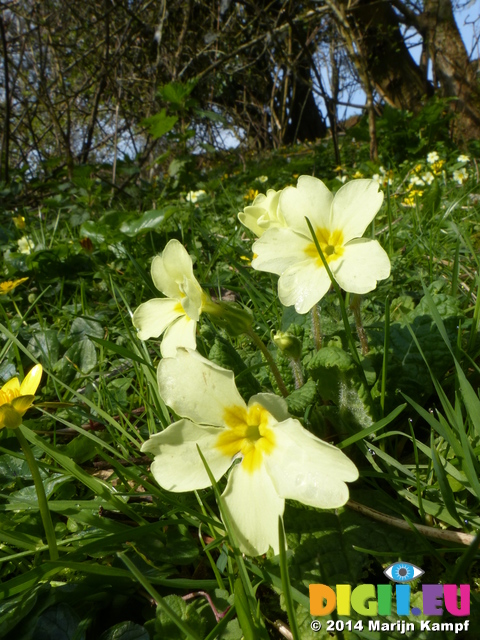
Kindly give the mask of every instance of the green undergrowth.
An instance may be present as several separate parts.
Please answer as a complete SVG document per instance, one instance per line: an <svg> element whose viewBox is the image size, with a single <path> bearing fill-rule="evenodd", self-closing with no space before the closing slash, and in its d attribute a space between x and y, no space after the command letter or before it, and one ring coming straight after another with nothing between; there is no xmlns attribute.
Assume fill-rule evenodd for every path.
<svg viewBox="0 0 480 640"><path fill-rule="evenodd" d="M12 184L1 186L0 243L3 261L0 283L27 279L0 295L0 379L4 382L41 362L45 372L33 410L26 413L23 430L39 465L55 529L59 560L50 558L31 474L13 431L0 431L0 637L6 640L148 640L283 638L286 624L297 639L331 638L324 617L322 631L311 631L308 584L387 584L383 569L400 559L423 568L425 583L471 584L470 628L480 624L478 544L480 489L479 317L480 193L476 160L444 144L413 149L407 161L385 151L383 168L368 159L366 143L343 139L344 166L336 168L329 142L244 158L235 153L173 164L148 179L131 162L118 165L115 186L110 166L77 167L71 178L18 176ZM156 386L156 367L160 359L159 341L139 342L130 317L139 304L158 295L150 278L150 262L172 237L181 241L193 258L196 278L212 297L233 300L252 312L256 330L274 358L288 390L288 409L314 434L341 447L360 469L360 479L350 487L353 506L322 512L289 501L284 517L285 549L277 557L243 558L232 546L220 518L213 488L190 494L170 494L159 487L149 472L150 457L140 454L140 443L172 422ZM386 201L366 235L376 238L390 255L393 274L360 300L345 296L355 353L344 328L338 297L331 291L320 303L321 349L312 336L312 317L281 306L276 293L276 277L250 268L252 238L235 217L259 193L293 184L301 174L316 175L334 190L346 179L378 175ZM232 337L202 316L196 341L201 355L235 372L238 389L246 399L262 390L280 392L265 360L247 336ZM351 621L364 621L364 630L336 631L337 638L454 638L453 632L368 632L368 619L352 612ZM281 331L298 341L303 384L298 383L290 357L272 338ZM359 307L366 339L361 344L352 310ZM472 535L470 545L443 535L453 531ZM421 581L412 584L412 606L419 602ZM437 168L426 156L438 152ZM382 622L399 620L394 613ZM373 511L388 518L379 522Z"/></svg>

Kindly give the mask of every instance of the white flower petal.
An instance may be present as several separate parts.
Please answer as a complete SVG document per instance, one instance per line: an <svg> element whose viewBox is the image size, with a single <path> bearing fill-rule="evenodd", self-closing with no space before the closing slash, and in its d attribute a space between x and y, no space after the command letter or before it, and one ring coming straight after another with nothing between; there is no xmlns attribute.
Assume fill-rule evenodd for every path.
<svg viewBox="0 0 480 640"><path fill-rule="evenodd" d="M166 358L161 361L158 367L158 381L160 393L165 403L169 406L179 415L197 423L221 426L225 424L224 415L225 409L237 406L246 408L245 402L236 389L233 372L217 366L204 358L194 351L179 349L175 358Z"/></svg>
<svg viewBox="0 0 480 640"><path fill-rule="evenodd" d="M249 399L248 406L249 407L256 403L262 405L273 417L278 422L283 422L291 417L288 411L288 407L286 401L281 397L271 393L260 393L253 396Z"/></svg>
<svg viewBox="0 0 480 640"><path fill-rule="evenodd" d="M302 427L297 420L290 419L275 426L276 446L270 455L264 457L265 466L279 496L286 499L293 499L318 508L336 508L346 503L349 496L346 482L352 482L358 478L358 470L345 454L335 447L319 439Z"/></svg>
<svg viewBox="0 0 480 640"><path fill-rule="evenodd" d="M146 340L153 337L159 337L165 330L170 325L178 318L183 315L183 310L180 306L177 300L173 300L169 298L156 298L141 304L134 313L132 318L133 324L138 330L138 337L142 340Z"/></svg>
<svg viewBox="0 0 480 640"><path fill-rule="evenodd" d="M241 222L256 235L259 237L269 228L277 226L286 226L282 215L279 216L278 205L281 191L276 191L269 188L266 195L260 194L256 197L252 205L245 207L244 211L239 213L238 217Z"/></svg>
<svg viewBox="0 0 480 640"><path fill-rule="evenodd" d="M191 258L182 244L177 240L170 240L167 244L161 256L156 256L152 262L151 275L156 288L171 298L180 298L187 293L183 290L185 277L188 280L192 280L199 286L193 274L193 267Z"/></svg>
<svg viewBox="0 0 480 640"><path fill-rule="evenodd" d="M330 279L324 267L319 267L315 259L308 259L293 266L286 270L281 276L278 283L278 292L280 300L285 306L295 305L296 311L301 314L306 313L327 293L330 287L331 283Z"/></svg>
<svg viewBox="0 0 480 640"><path fill-rule="evenodd" d="M284 514L284 500L279 497L267 472L264 465L252 473L245 471L241 463L235 466L231 471L225 491L223 495L224 504L232 524L241 551L249 555L256 556L267 552L270 545L276 554L279 553L278 522L278 517Z"/></svg>
<svg viewBox="0 0 480 640"><path fill-rule="evenodd" d="M304 217L308 217L314 228L329 228L330 212L333 199L333 195L321 180L310 176L300 176L298 180L297 187L288 187L284 189L280 197L280 209L288 226L309 238L312 236Z"/></svg>
<svg viewBox="0 0 480 640"><path fill-rule="evenodd" d="M197 449L197 443L200 448L215 479L219 480L226 472L231 464L231 459L214 446L222 430L215 427L203 427L186 420L181 420L166 428L163 432L156 434L142 444L141 451L153 453L155 458L151 466L151 471L159 485L169 491L177 492L197 490L212 486Z"/></svg>
<svg viewBox="0 0 480 640"><path fill-rule="evenodd" d="M379 191L379 186L376 181L367 179L357 179L349 182L339 189L334 198L332 208L332 218L328 228L332 230L340 229L342 230L345 243L354 238L361 237L370 223L373 219L380 208L382 204L384 196L383 192Z"/></svg>
<svg viewBox="0 0 480 640"><path fill-rule="evenodd" d="M166 329L161 346L161 352L163 357L175 357L178 348L196 349L196 322L185 315L183 315Z"/></svg>
<svg viewBox="0 0 480 640"><path fill-rule="evenodd" d="M296 264L307 256L305 252L312 243L311 236L305 237L297 233L290 229L282 228L271 228L258 240L254 243L252 249L255 255L251 265L257 270L273 273L280 275L288 268Z"/></svg>
<svg viewBox="0 0 480 640"><path fill-rule="evenodd" d="M362 294L376 289L377 281L387 278L390 274L391 265L387 254L377 241L363 238L350 241L344 248L344 254L337 267L334 261L331 265L334 276L341 288L348 292Z"/></svg>

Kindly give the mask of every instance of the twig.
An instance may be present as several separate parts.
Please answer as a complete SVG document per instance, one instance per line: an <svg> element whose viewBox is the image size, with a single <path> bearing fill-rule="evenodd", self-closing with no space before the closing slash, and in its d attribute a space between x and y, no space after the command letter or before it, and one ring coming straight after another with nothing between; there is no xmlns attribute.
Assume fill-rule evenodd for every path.
<svg viewBox="0 0 480 640"><path fill-rule="evenodd" d="M469 547L475 540L475 535L452 531L447 531L424 525L414 523L410 523L395 517L385 514L366 506L353 501L349 500L346 505L361 514L376 520L406 531L410 531L415 530L429 538L456 543L462 544Z"/></svg>

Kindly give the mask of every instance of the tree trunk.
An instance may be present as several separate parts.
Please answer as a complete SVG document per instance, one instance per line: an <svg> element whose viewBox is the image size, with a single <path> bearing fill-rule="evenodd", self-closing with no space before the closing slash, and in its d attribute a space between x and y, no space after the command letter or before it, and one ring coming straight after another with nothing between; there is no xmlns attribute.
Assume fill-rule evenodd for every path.
<svg viewBox="0 0 480 640"><path fill-rule="evenodd" d="M418 111L425 97L433 93L433 88L411 56L399 28L398 18L389 3L369 0L330 0L329 4L334 10L334 14L341 32L345 37L345 30L349 29L352 43L348 51L354 59L360 57L376 89L384 100L395 108ZM358 69L358 59L356 64Z"/></svg>
<svg viewBox="0 0 480 640"><path fill-rule="evenodd" d="M310 60L304 55L293 72L293 80L288 107L289 111L289 121L286 130L283 142L289 144L299 141L313 141L319 138L324 138L326 134L326 125L315 101L311 86L312 82L310 71Z"/></svg>
<svg viewBox="0 0 480 640"><path fill-rule="evenodd" d="M436 77L441 85L442 96L456 98L451 107L459 114L458 121L457 139L464 139L480 138L480 89L477 79L478 61L470 61L453 14L451 0L425 0L425 7L419 21L423 29Z"/></svg>

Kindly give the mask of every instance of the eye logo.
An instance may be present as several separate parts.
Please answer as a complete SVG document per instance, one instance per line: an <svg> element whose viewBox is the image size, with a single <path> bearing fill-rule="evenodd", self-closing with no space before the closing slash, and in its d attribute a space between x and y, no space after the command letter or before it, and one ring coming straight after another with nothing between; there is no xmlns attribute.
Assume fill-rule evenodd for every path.
<svg viewBox="0 0 480 640"><path fill-rule="evenodd" d="M396 562L385 569L384 573L389 580L400 583L407 583L419 577L424 574L424 571L418 567L412 564L404 562Z"/></svg>

